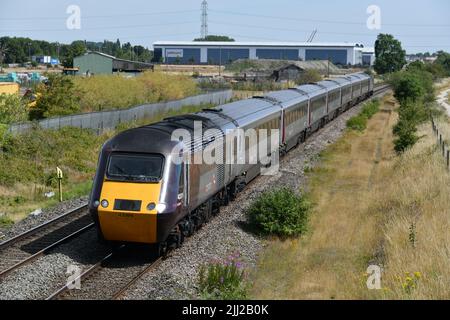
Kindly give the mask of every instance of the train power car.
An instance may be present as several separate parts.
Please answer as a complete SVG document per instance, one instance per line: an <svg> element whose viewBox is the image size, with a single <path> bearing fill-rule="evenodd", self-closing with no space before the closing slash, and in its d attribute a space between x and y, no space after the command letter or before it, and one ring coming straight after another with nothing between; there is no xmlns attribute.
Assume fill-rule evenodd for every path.
<svg viewBox="0 0 450 320"><path fill-rule="evenodd" d="M283 154L305 140L308 136L351 106L373 94L373 79L365 74L360 73L300 86L291 89L272 92L262 97L256 97L226 104L192 114L170 117L160 122L124 131L107 141L102 147L89 203L89 209L97 228L99 238L110 242L155 244L161 255L169 248L181 245L185 237L189 236L236 196L249 182L260 174L261 167L268 165L260 161L261 157L270 158L274 152ZM263 128L269 133L263 142L258 134L255 140L245 135L234 135L239 130L245 131L251 129L259 133ZM250 162L252 147L262 142L268 145L256 162ZM210 146L220 147L214 149L214 162L210 163L203 160L202 156ZM189 136L173 137L180 129ZM276 129L279 135L270 136ZM203 133L196 136L197 129ZM243 156L244 162L238 161Z"/></svg>

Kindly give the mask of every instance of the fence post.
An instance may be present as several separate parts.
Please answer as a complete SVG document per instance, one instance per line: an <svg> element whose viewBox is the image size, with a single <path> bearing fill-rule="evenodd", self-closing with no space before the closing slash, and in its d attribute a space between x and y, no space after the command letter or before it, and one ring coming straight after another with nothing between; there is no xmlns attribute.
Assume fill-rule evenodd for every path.
<svg viewBox="0 0 450 320"><path fill-rule="evenodd" d="M447 150L446 160L448 161L446 161L447 165L447 169L449 169L450 163L450 150Z"/></svg>
<svg viewBox="0 0 450 320"><path fill-rule="evenodd" d="M439 134L439 145L443 144L442 143L442 134Z"/></svg>
<svg viewBox="0 0 450 320"><path fill-rule="evenodd" d="M442 155L445 156L445 144L446 143L442 142Z"/></svg>

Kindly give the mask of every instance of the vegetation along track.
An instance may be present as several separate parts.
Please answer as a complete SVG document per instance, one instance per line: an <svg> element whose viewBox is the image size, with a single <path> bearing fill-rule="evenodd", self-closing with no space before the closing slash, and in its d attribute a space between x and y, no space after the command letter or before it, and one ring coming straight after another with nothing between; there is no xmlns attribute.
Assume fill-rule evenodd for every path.
<svg viewBox="0 0 450 320"><path fill-rule="evenodd" d="M22 266L35 260L65 242L81 234L94 226L87 209L87 205L82 205L63 214L58 217L48 221L10 239L0 243L0 280L8 274Z"/></svg>
<svg viewBox="0 0 450 320"><path fill-rule="evenodd" d="M157 266L164 258L149 254L150 250L147 246L131 246L123 245L109 253L94 265L77 276L74 276L69 283L65 285L48 297L47 300L64 300L99 299L103 300L110 299L120 299L127 289L131 286L146 273ZM79 289L75 286L77 282L81 283Z"/></svg>

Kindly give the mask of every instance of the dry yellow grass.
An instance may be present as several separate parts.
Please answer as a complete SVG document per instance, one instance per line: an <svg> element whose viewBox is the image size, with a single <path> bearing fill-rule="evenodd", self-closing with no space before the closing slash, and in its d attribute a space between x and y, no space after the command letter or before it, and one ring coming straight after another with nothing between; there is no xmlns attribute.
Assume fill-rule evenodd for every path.
<svg viewBox="0 0 450 320"><path fill-rule="evenodd" d="M310 232L301 239L285 241L270 241L260 259L257 270L253 276L254 284L252 293L254 298L269 299L404 299L418 298L429 299L450 297L450 228L450 177L445 168L443 160L435 151L434 140L429 123L421 128L422 139L413 149L400 157L394 155L392 141L392 126L396 123L397 114L389 112L393 109L392 98L387 98L381 111L368 121L368 127L363 134L348 132L324 153L322 165L312 172L309 186L315 209L311 217ZM368 266L373 264L383 266L382 290L368 290L366 284ZM420 278L403 288L408 273L413 280L415 271ZM415 225L414 246L411 239L411 225Z"/></svg>
<svg viewBox="0 0 450 320"><path fill-rule="evenodd" d="M108 109L127 108L140 104L181 99L191 95L200 93L196 83L192 78L184 75L171 75L160 72L146 72L135 77L127 78L120 75L98 75L93 77L87 78L78 77L74 78L75 85L81 94L81 107L83 112L95 111Z"/></svg>

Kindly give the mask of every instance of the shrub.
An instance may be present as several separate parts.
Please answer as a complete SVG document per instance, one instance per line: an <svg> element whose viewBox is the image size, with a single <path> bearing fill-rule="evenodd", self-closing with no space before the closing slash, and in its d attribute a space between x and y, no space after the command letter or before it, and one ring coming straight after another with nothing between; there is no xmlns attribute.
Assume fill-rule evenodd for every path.
<svg viewBox="0 0 450 320"><path fill-rule="evenodd" d="M310 70L306 70L295 80L296 84L300 85L314 82L318 82L322 80L322 76L321 75L317 70L313 69L308 69Z"/></svg>
<svg viewBox="0 0 450 320"><path fill-rule="evenodd" d="M83 94L77 90L71 77L59 74L48 74L48 82L39 84L37 87L37 92L40 96L36 103L36 107L30 111L30 119L32 120L45 118L53 116L67 115L77 113L81 111L80 106L80 96Z"/></svg>
<svg viewBox="0 0 450 320"><path fill-rule="evenodd" d="M368 119L369 119L379 111L380 101L377 99L375 99L367 103L365 103L362 109L361 114L367 118Z"/></svg>
<svg viewBox="0 0 450 320"><path fill-rule="evenodd" d="M415 131L415 127L414 130L403 130L394 141L394 148L397 153L401 153L412 147L419 139L416 134Z"/></svg>
<svg viewBox="0 0 450 320"><path fill-rule="evenodd" d="M8 124L18 122L26 121L28 116L27 106L21 98L16 95L12 94L0 94L0 124Z"/></svg>
<svg viewBox="0 0 450 320"><path fill-rule="evenodd" d="M281 188L265 192L255 200L246 212L250 224L258 230L262 235L276 235L282 237L289 237L299 235L306 231L308 216L310 209L310 204L304 196L297 194L289 188Z"/></svg>
<svg viewBox="0 0 450 320"><path fill-rule="evenodd" d="M199 274L199 286L200 294L203 299L214 300L241 300L247 298L247 288L244 282L245 274L242 263L240 260L240 254L236 253L229 256L226 261L215 261L201 266Z"/></svg>
<svg viewBox="0 0 450 320"><path fill-rule="evenodd" d="M347 128L351 129L352 130L363 131L366 129L367 123L367 117L363 115L360 114L349 119L346 124Z"/></svg>

